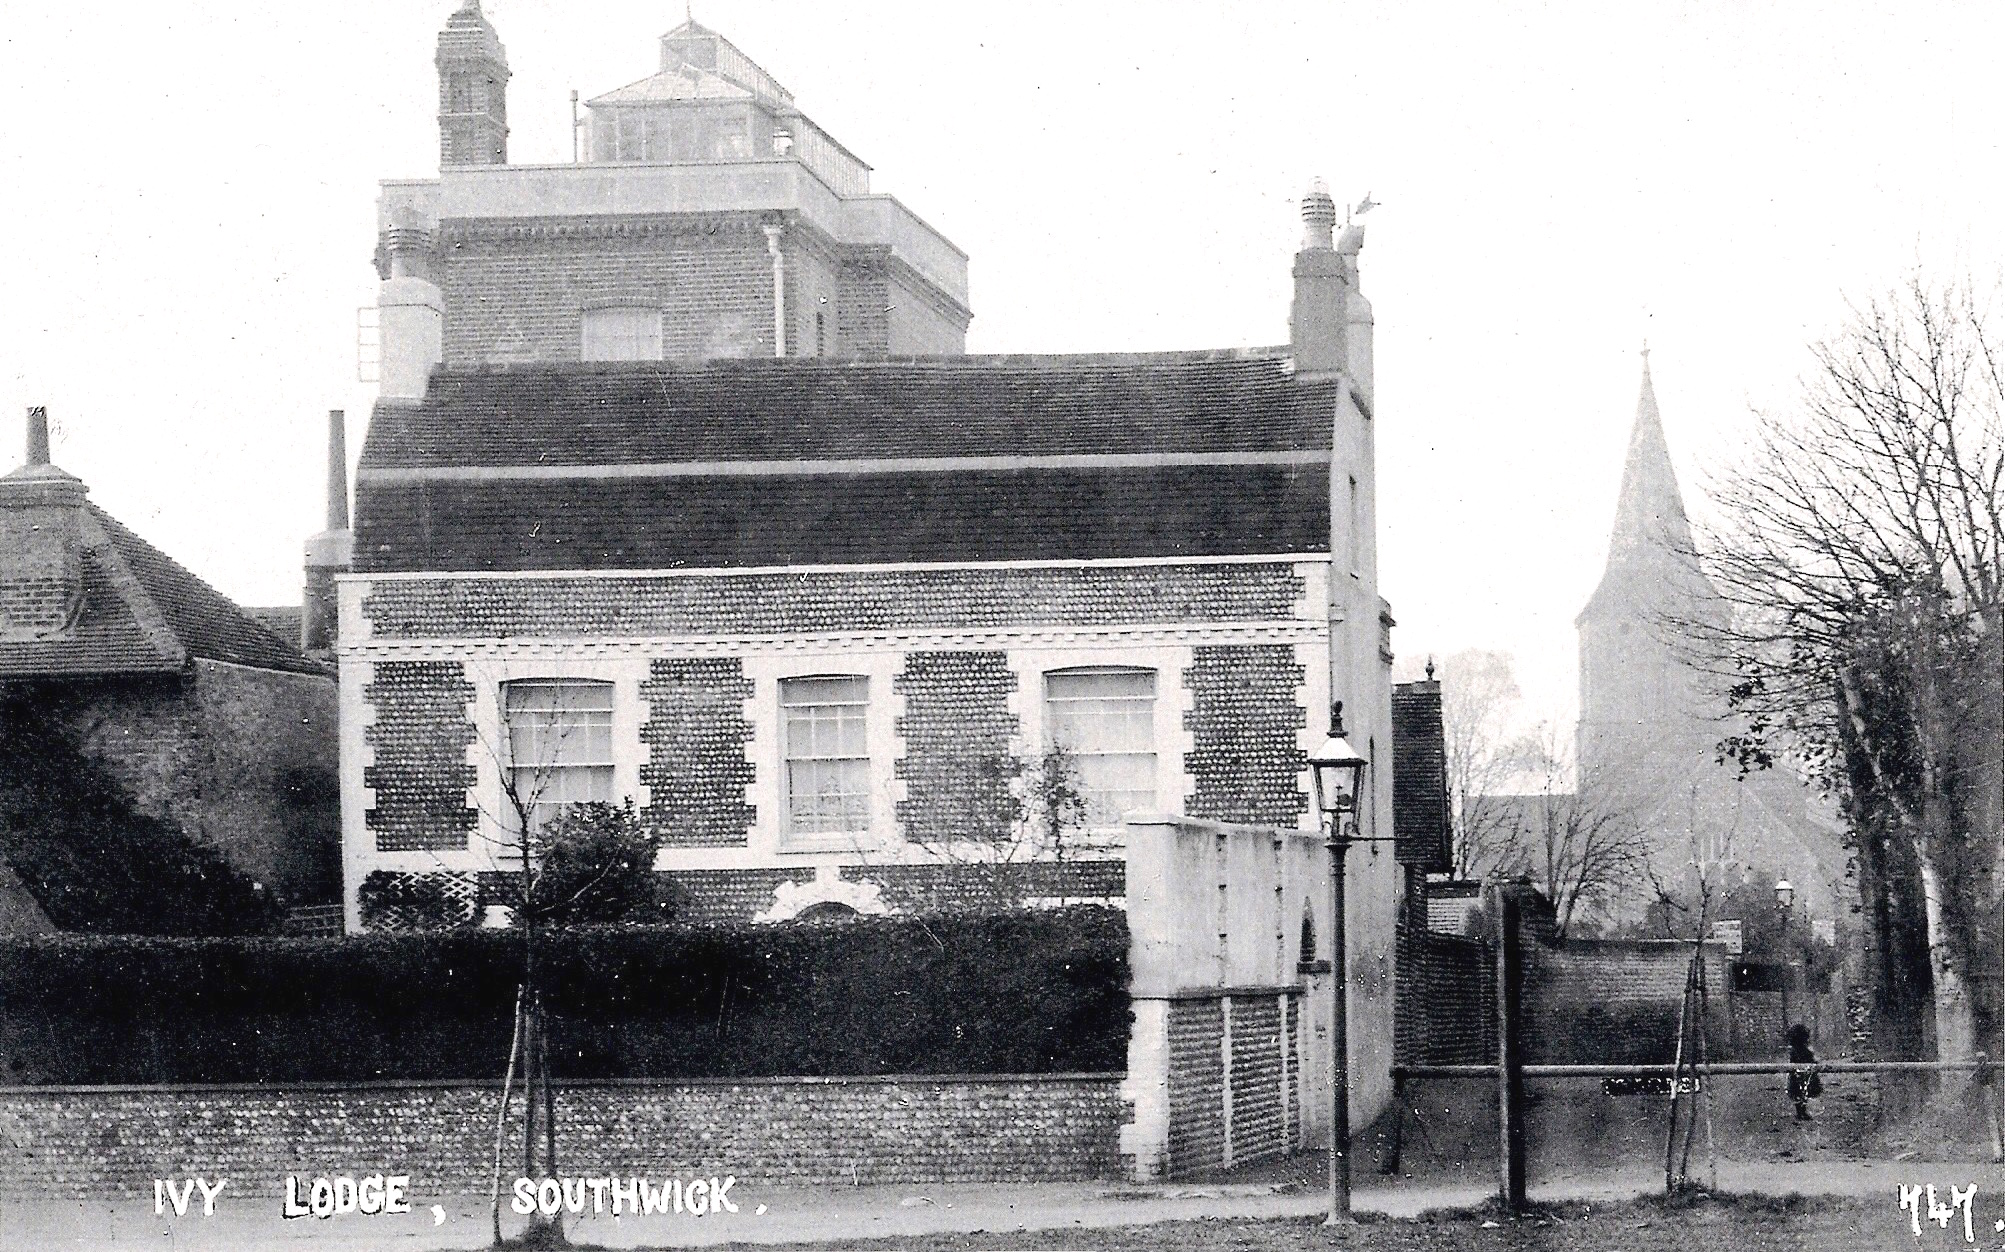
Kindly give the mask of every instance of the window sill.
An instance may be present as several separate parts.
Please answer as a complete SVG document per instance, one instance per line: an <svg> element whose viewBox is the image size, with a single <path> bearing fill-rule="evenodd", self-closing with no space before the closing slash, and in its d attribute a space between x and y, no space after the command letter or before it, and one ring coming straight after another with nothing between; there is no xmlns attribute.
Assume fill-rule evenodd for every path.
<svg viewBox="0 0 2005 1252"><path fill-rule="evenodd" d="M822 854L834 852L874 852L883 850L883 842L866 831L854 832L783 836L776 849L778 854Z"/></svg>

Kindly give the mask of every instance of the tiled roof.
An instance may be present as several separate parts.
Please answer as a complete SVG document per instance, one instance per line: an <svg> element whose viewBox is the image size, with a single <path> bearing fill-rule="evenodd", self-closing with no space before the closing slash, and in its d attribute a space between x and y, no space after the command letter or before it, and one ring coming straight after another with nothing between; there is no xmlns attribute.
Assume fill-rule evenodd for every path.
<svg viewBox="0 0 2005 1252"><path fill-rule="evenodd" d="M1188 557L1327 551L1328 476L1322 467L1200 466L1111 471L1050 470L761 478L749 477L358 484L355 563L357 571L759 567L777 565Z"/></svg>
<svg viewBox="0 0 2005 1252"><path fill-rule="evenodd" d="M1333 389L1294 381L1283 357L1269 353L1185 353L1141 356L950 357L869 362L798 360L513 367L436 373L422 405L378 406L357 473L357 570L653 568L876 562L1184 557L1326 551Z"/></svg>
<svg viewBox="0 0 2005 1252"><path fill-rule="evenodd" d="M83 677L128 673L179 672L195 657L258 668L312 673L321 669L191 573L93 505L86 505L82 529L84 545L84 597L76 627L57 639L0 641L0 678Z"/></svg>
<svg viewBox="0 0 2005 1252"><path fill-rule="evenodd" d="M290 643L302 637L303 621L303 607L299 605L280 606L243 606L240 611L283 641Z"/></svg>
<svg viewBox="0 0 2005 1252"><path fill-rule="evenodd" d="M1435 873L1452 867L1441 689L1435 680L1394 685L1392 696L1393 768L1393 808L1396 861Z"/></svg>
<svg viewBox="0 0 2005 1252"><path fill-rule="evenodd" d="M1274 354L1168 353L1130 356L969 356L862 362L802 359L721 361L689 366L648 363L489 368L435 373L422 406L378 408L360 461L363 472L386 467L612 465L727 461L1325 451L1332 446L1333 387L1295 383L1283 358Z"/></svg>

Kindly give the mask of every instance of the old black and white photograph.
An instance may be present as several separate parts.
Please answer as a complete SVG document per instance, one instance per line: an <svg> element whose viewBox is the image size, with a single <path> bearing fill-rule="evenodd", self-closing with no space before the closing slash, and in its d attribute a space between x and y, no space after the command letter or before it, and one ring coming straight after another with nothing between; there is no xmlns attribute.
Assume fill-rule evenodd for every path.
<svg viewBox="0 0 2005 1252"><path fill-rule="evenodd" d="M0 910L0 1249L830 1249L1070 1252L2005 1250L2005 416L2005 9L1989 3L1177 0L928 5L877 0L350 0L337 4L15 2L0 11Z"/></svg>

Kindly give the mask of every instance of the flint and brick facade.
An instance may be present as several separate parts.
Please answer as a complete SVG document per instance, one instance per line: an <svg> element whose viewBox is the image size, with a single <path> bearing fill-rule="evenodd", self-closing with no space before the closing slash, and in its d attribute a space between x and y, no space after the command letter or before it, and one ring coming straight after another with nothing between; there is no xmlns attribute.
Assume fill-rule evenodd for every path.
<svg viewBox="0 0 2005 1252"><path fill-rule="evenodd" d="M521 679L572 678L612 684L615 795L632 799L663 845L657 868L709 898L696 908L704 918L778 917L822 900L897 911L978 903L992 893L980 836L1004 837L985 808L983 763L1045 742L1044 674L1100 664L1153 670L1160 687L1154 703L1156 807L1295 826L1307 820L1305 728L1324 700L1318 676L1328 639L1317 614L1327 570L1322 560L1288 557L815 571L602 571L585 576L359 573L343 580L344 695L362 735L350 745L350 891L372 869L479 874L508 843L500 772L501 684ZM855 673L867 679L872 809L867 834L796 837L785 831L778 687L785 678ZM1083 832L1077 860L1023 882L1039 898L1119 898L1123 889L1116 846L1106 830Z"/></svg>
<svg viewBox="0 0 2005 1252"><path fill-rule="evenodd" d="M1123 673L1137 694L1093 713L1122 721L1123 811L1176 812L1289 828L1313 826L1306 754L1330 699L1332 599L1330 550L1335 384L1294 374L1285 352L1248 350L1124 356L958 357L874 363L810 360L592 364L436 371L421 402L379 405L357 477L353 572L339 581L349 925L360 924L356 890L369 873L446 874L468 909L504 900L473 885L503 868L516 844L506 787L508 683L594 683L611 731L602 798L630 801L662 847L656 863L688 918L781 920L817 905L904 911L1124 896L1119 813L1100 809L1051 847L1009 802L1026 796L1020 772L1060 735L1048 688L1055 675ZM850 821L814 830L790 819L786 684L835 677L853 684ZM1352 717L1369 726L1385 675L1375 598L1359 633Z"/></svg>

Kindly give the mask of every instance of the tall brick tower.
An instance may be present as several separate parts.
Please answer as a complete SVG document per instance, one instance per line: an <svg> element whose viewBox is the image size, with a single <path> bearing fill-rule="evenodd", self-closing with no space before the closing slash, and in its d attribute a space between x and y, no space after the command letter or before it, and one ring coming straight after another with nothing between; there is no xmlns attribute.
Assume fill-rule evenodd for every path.
<svg viewBox="0 0 2005 1252"><path fill-rule="evenodd" d="M465 0L438 37L441 163L436 178L386 180L381 188L377 253L384 400L422 399L435 367L457 370L570 362L665 360L689 364L720 358L960 355L969 320L966 254L894 198L871 190L869 166L801 111L790 91L722 35L690 20L661 36L648 76L587 100L579 161L550 165L508 164L505 88L509 72L501 42L475 0Z"/></svg>
<svg viewBox="0 0 2005 1252"><path fill-rule="evenodd" d="M510 73L502 43L480 8L479 0L465 0L439 35L435 60L439 76L440 166L501 165L507 162L506 83Z"/></svg>

